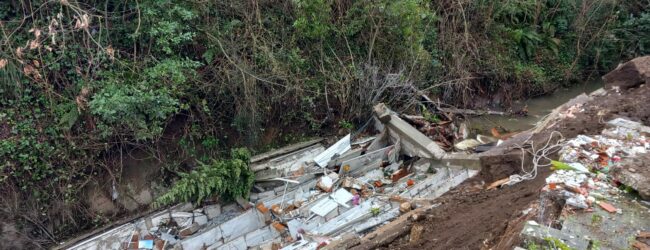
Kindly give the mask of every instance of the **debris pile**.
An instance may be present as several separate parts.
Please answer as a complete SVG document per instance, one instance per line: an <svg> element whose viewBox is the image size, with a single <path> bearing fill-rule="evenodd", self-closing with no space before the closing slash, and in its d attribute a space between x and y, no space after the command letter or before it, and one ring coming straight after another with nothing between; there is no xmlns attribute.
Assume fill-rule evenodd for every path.
<svg viewBox="0 0 650 250"><path fill-rule="evenodd" d="M650 230L648 202L643 200L649 198L648 188L650 177L647 162L634 165L629 162L650 157L650 141L647 137L650 133L650 128L628 120L620 118L607 122L607 128L599 135L592 136L580 135L564 143L560 151L560 160L551 162L555 170L546 180L547 185L542 190L543 196L560 198L565 204L562 211L560 229L541 225L534 221L527 222L521 236L531 244L539 243L548 244L563 244L574 249L588 249L588 246L600 245L605 248L620 249L629 247L631 243L626 235L636 234L638 230L645 231ZM636 246L646 244L641 241L635 241ZM617 235L609 235L610 232L617 232Z"/></svg>
<svg viewBox="0 0 650 250"><path fill-rule="evenodd" d="M284 148L255 157L250 167L256 173L256 183L249 199L237 199L235 204L226 206L212 205L190 211L175 211L147 217L120 230L115 229L78 245L71 249L96 249L111 245L107 248L137 249L316 249L344 236L361 236L405 213L417 208L435 208L434 199L477 173L478 159L471 155L448 153L426 135L402 119L383 104L375 106L377 136L352 140L351 135L347 135L326 149L316 140ZM429 130L441 126L428 124L421 127ZM442 146L450 150L453 141Z"/></svg>
<svg viewBox="0 0 650 250"><path fill-rule="evenodd" d="M623 185L641 190L640 195L649 197L644 188L639 188L649 180L647 175L645 181L639 181L635 178L626 178L628 175L621 175L622 170L627 168L622 163L627 159L632 159L647 153L650 148L650 140L644 135L650 132L650 128L628 120L619 118L606 123L610 126L599 135L592 136L580 135L573 139L566 142L560 151L560 162L553 162L554 168L560 169L547 178L547 189L551 190L559 188L567 203L575 207L585 209L591 207L596 199L589 191L598 194L598 191L610 193L619 190L618 186ZM609 206L598 203L602 208L607 210Z"/></svg>

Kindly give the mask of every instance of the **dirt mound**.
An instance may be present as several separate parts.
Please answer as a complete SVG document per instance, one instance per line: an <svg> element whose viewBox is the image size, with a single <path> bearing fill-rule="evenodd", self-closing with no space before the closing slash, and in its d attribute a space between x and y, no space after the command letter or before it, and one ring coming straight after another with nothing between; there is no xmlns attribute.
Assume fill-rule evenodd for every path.
<svg viewBox="0 0 650 250"><path fill-rule="evenodd" d="M440 204L424 221L416 223L424 227L423 238L410 243L406 235L385 247L392 249L487 249L498 245L500 249L510 249L519 243L517 239L499 243L504 237L509 222L518 217L532 203L539 199L540 190L545 184L545 178L552 172L547 168L540 168L536 179L495 190L478 190L474 187L478 182L490 183L495 180L507 177L511 174L519 172L521 162L512 157L522 154L518 149L512 148L491 160L489 166L483 166L483 173L467 181L438 199ZM561 132L566 139L581 134L598 134L605 126L604 121L623 116L650 126L650 109L646 108L650 100L650 86L642 85L637 87L617 92L613 90L594 96L583 105L576 107L576 112L571 112L571 117L562 118L550 127ZM536 144L548 140L551 129L531 135ZM514 228L507 231L517 232L522 228Z"/></svg>

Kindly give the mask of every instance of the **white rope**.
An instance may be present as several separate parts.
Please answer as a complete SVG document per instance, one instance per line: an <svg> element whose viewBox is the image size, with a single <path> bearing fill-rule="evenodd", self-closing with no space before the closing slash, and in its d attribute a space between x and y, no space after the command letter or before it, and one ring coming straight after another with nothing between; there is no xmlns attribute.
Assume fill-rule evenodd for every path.
<svg viewBox="0 0 650 250"><path fill-rule="evenodd" d="M513 185L522 181L529 180L536 178L538 170L538 167L546 167L551 165L549 155L558 151L564 144L564 138L562 134L557 131L553 131L549 136L549 138L546 143L541 149L535 150L534 143L527 142L531 145L531 150L527 150L522 146L520 146L522 153L521 165L522 175L514 174L510 176L508 181L502 185ZM525 156L527 152L533 155L532 162L533 167L529 170L525 169ZM559 136L559 138L555 143L551 144L555 135ZM541 160L547 160L550 162L546 164L540 163Z"/></svg>

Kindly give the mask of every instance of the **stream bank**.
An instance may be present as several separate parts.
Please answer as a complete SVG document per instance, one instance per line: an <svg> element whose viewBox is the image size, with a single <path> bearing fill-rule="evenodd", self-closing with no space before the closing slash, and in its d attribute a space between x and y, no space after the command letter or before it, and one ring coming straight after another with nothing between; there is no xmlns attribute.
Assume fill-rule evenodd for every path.
<svg viewBox="0 0 650 250"><path fill-rule="evenodd" d="M482 156L483 163L481 172L475 177L466 181L436 200L441 204L434 211L426 215L426 220L406 225L409 229L418 225L423 228L425 237L413 242L409 240L408 231L404 231L401 238L383 246L387 249L511 249L523 242L519 236L525 221L521 219L522 211L526 210L531 204L539 200L542 188L547 185L545 178L553 173L552 169L545 167L538 168L537 178L499 189L475 189L476 184L488 184L521 172L521 150L516 146L530 139L538 149L548 141L552 131L558 131L566 138L573 138L581 134L586 135L600 134L606 125L605 121L621 117L637 121L647 126L650 125L650 109L646 108L650 100L649 74L650 64L640 70L627 72L638 76L623 77L621 81L610 80L607 84L607 90L599 91L588 96L581 96L560 107L554 114L547 118L541 127L520 134L508 140L504 144ZM525 157L524 164L530 167L531 161L530 157ZM558 154L550 154L549 158L558 160ZM646 62L650 59L645 57Z"/></svg>

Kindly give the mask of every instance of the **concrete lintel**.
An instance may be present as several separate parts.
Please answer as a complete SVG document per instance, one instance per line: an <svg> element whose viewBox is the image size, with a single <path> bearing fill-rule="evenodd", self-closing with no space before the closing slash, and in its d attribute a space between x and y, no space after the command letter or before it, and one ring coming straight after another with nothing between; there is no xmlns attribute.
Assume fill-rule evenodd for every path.
<svg viewBox="0 0 650 250"><path fill-rule="evenodd" d="M413 156L417 155L424 158L428 158L441 159L446 153L433 141L425 135L393 113L385 104L379 102L373 109L376 117L389 129L389 133L393 134L401 139L403 146L402 148L409 154Z"/></svg>
<svg viewBox="0 0 650 250"><path fill-rule="evenodd" d="M444 167L451 166L459 166L465 168L476 170L481 170L481 163L479 155L475 154L455 153L449 153L444 155L440 161ZM441 167L441 165L436 164L432 164L433 167Z"/></svg>

